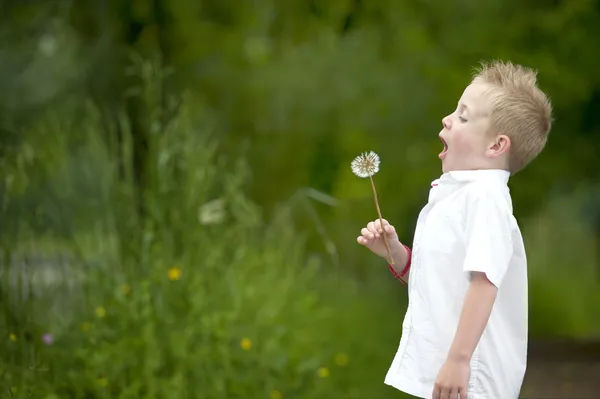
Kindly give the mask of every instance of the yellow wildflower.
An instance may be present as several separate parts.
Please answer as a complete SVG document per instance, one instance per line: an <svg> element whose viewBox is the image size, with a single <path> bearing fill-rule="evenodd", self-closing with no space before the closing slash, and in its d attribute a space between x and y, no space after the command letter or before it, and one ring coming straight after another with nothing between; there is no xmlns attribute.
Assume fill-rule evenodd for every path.
<svg viewBox="0 0 600 399"><path fill-rule="evenodd" d="M343 353L340 353L335 356L335 361L336 365L340 366L344 366L348 364L348 357L347 355Z"/></svg>
<svg viewBox="0 0 600 399"><path fill-rule="evenodd" d="M330 373L328 368L326 367L321 367L320 369L319 367L318 373L319 377L323 378L327 378L328 377Z"/></svg>
<svg viewBox="0 0 600 399"><path fill-rule="evenodd" d="M92 325L91 324L90 322L83 322L81 326L81 330L84 332L86 332L90 330Z"/></svg>
<svg viewBox="0 0 600 399"><path fill-rule="evenodd" d="M96 315L100 318L104 318L106 316L106 312L105 308L101 307L97 307L95 311Z"/></svg>
<svg viewBox="0 0 600 399"><path fill-rule="evenodd" d="M272 390L270 394L270 399L282 399L282 395L280 391L276 390Z"/></svg>
<svg viewBox="0 0 600 399"><path fill-rule="evenodd" d="M17 337L16 334L12 333L9 334L9 338L12 342L16 342L17 341Z"/></svg>
<svg viewBox="0 0 600 399"><path fill-rule="evenodd" d="M252 347L252 342L251 340L247 338L243 338L241 341L240 345L242 349L247 351L248 350Z"/></svg>
<svg viewBox="0 0 600 399"><path fill-rule="evenodd" d="M125 295L128 295L130 293L131 289L129 285L125 284L122 284L120 288L122 293Z"/></svg>
<svg viewBox="0 0 600 399"><path fill-rule="evenodd" d="M168 272L168 276L171 281L175 281L180 279L182 273L180 268L176 267L171 267Z"/></svg>
<svg viewBox="0 0 600 399"><path fill-rule="evenodd" d="M103 377L98 379L98 384L102 387L106 387L108 384L108 380L105 378Z"/></svg>

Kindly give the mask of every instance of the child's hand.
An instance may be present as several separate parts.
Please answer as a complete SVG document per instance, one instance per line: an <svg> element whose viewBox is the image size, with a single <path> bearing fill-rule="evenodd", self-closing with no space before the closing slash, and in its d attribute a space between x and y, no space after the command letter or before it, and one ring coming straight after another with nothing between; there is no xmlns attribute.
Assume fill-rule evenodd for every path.
<svg viewBox="0 0 600 399"><path fill-rule="evenodd" d="M382 234L383 234L381 224L379 219L368 223L366 227L361 230L361 235L357 237L357 242L371 250L372 252L381 257L386 258L388 256ZM388 243L392 257L397 258L396 254L401 253L403 249L402 245L399 240L395 229L387 220L382 219Z"/></svg>
<svg viewBox="0 0 600 399"><path fill-rule="evenodd" d="M435 383L432 395L432 399L468 399L467 387L470 371L470 366L468 361L451 360L447 360L440 370Z"/></svg>

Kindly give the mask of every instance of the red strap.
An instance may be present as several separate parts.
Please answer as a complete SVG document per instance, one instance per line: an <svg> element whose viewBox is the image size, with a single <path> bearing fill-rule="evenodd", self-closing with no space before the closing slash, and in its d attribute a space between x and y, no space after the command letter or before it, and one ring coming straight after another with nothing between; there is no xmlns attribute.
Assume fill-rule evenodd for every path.
<svg viewBox="0 0 600 399"><path fill-rule="evenodd" d="M398 274L394 268L389 264L388 265L389 270L391 271L395 278L399 280L400 282L406 286L406 284L402 278L403 277L407 274L410 269L411 265L412 257L412 253L411 249L407 246L403 245L407 251L408 253L408 257L406 265L400 274Z"/></svg>

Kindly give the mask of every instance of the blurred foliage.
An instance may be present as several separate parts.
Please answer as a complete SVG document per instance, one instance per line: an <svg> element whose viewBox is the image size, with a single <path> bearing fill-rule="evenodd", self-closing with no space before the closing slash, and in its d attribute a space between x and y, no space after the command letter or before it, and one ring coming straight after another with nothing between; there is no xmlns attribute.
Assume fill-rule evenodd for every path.
<svg viewBox="0 0 600 399"><path fill-rule="evenodd" d="M368 183L350 174L349 161L361 151L374 150L382 157L382 171L375 177L383 215L395 224L403 241L410 244L418 211L426 200L430 182L441 173L438 159L441 118L453 109L477 62L498 57L538 69L540 85L554 102L556 122L546 149L528 168L511 179L514 207L525 237L530 265L531 337L599 337L600 329L598 282L600 235L600 185L596 159L600 148L600 74L594 49L600 47L600 6L589 0L551 1L430 2L419 0L312 0L223 2L215 0L58 1L43 3L12 0L0 3L0 192L2 202L0 239L4 258L2 307L6 315L1 328L12 338L3 343L3 384L65 397L224 397L268 397L270 390L280 390L284 397L380 398L391 393L381 382L398 342L406 295L377 260L354 242L362 226L376 216ZM331 362L338 351L351 359L340 375ZM51 331L57 339L49 348L38 342L42 331ZM168 268L181 268L181 281L168 281ZM245 337L254 343L251 351L242 351L238 343ZM92 322L97 306L105 307L106 317ZM43 267L32 265L49 256L58 258ZM320 367L328 367L330 377L318 378ZM185 386L201 386L194 392L176 391ZM54 290L31 293L53 282ZM126 295L118 288L124 283L132 290ZM362 363L377 367L367 373ZM79 327L90 322L85 334Z"/></svg>
<svg viewBox="0 0 600 399"><path fill-rule="evenodd" d="M389 306L402 306L402 302L388 300L396 284L380 279L367 286L330 271L319 257L305 255L305 239L291 223L292 204L279 207L269 222L264 219L259 208L242 193L249 175L247 165L240 159L228 167L220 163L216 135L211 129L211 111L184 101L164 130L150 136L144 218L138 215L132 168L120 172L120 162L132 159L133 140L122 140L122 158L115 155L114 148L100 140L103 123L94 107L87 104L78 123L67 115L78 115L72 109L59 119L67 123L54 126L46 119L23 140L22 147L31 152L21 173L43 178L29 181L30 187L43 186L49 206L20 220L14 236L3 235L2 307L5 318L0 319L0 330L7 333L1 342L0 389L17 397L68 398L209 398L284 397L288 398L381 397L390 389L380 382L387 362L365 371L363 364L375 364L395 348L397 331L394 324L368 332L375 340L364 343L365 325L375 326L389 314ZM29 190L5 192L6 211L25 214L19 207Z"/></svg>

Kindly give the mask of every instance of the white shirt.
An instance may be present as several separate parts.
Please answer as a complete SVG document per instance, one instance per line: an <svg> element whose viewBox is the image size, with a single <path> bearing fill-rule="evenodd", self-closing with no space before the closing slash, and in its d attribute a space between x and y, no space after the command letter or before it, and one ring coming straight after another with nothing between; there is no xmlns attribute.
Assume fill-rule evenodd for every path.
<svg viewBox="0 0 600 399"><path fill-rule="evenodd" d="M431 398L435 380L446 358L454 337L467 290L471 271L484 272L492 283L499 288L489 320L470 362L471 372L468 387L468 399L518 399L526 367L528 324L527 262L522 237L512 211L512 202L508 186L509 172L501 170L478 170L473 171L457 171L446 173L432 183L428 202L419 215L414 239L412 264L408 284L409 304L402 327L402 334L398 350L385 379L385 383L414 396L422 398Z"/></svg>

